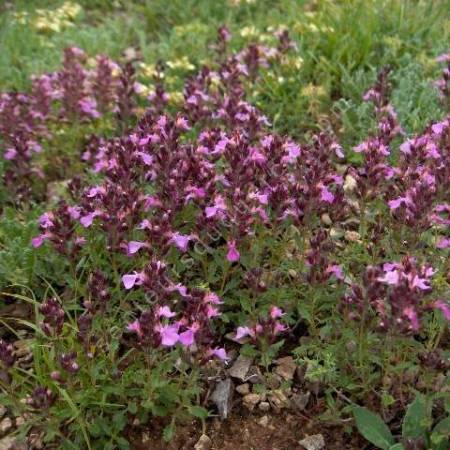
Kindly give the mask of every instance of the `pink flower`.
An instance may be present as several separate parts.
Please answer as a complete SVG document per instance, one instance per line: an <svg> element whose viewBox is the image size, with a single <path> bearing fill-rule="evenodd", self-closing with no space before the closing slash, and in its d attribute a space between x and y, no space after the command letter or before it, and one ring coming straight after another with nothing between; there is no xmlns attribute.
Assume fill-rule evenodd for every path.
<svg viewBox="0 0 450 450"><path fill-rule="evenodd" d="M13 148L8 148L4 155L3 154L4 159L9 160L14 160L17 155L17 151Z"/></svg>
<svg viewBox="0 0 450 450"><path fill-rule="evenodd" d="M287 327L281 323L280 322L276 322L274 326L273 332L275 336L276 335L287 330Z"/></svg>
<svg viewBox="0 0 450 450"><path fill-rule="evenodd" d="M189 295L187 291L187 287L185 286L180 283L176 284L173 284L169 287L166 289L170 292L178 291L179 294L183 297L189 297Z"/></svg>
<svg viewBox="0 0 450 450"><path fill-rule="evenodd" d="M428 282L428 280L427 280L416 275L417 276L414 276L411 283L411 287L413 288L417 287L418 289L425 290L431 289L431 287L427 284Z"/></svg>
<svg viewBox="0 0 450 450"><path fill-rule="evenodd" d="M140 156L144 164L148 166L151 166L153 162L153 160L152 156L148 155L147 153L141 152L136 152L136 154Z"/></svg>
<svg viewBox="0 0 450 450"><path fill-rule="evenodd" d="M411 329L416 332L419 328L419 322L418 318L417 313L412 307L406 307L403 312L404 314L409 320L411 324Z"/></svg>
<svg viewBox="0 0 450 450"><path fill-rule="evenodd" d="M295 163L296 159L300 156L301 152L301 151L300 147L296 144L292 143L288 143L284 145L285 150L287 150L287 155L283 156L282 161L284 163L291 163L289 164Z"/></svg>
<svg viewBox="0 0 450 450"><path fill-rule="evenodd" d="M216 294L212 292L209 292L205 294L204 301L206 303L221 304L223 303L217 295L218 294Z"/></svg>
<svg viewBox="0 0 450 450"><path fill-rule="evenodd" d="M101 214L102 213L98 211L94 211L94 212L88 214L80 218L80 222L83 227L88 228L91 226L95 217Z"/></svg>
<svg viewBox="0 0 450 450"><path fill-rule="evenodd" d="M39 223L40 227L45 229L53 226L53 215L50 213L43 213L39 218Z"/></svg>
<svg viewBox="0 0 450 450"><path fill-rule="evenodd" d="M135 241L130 241L128 244L127 249L127 253L128 255L132 255L138 252L141 248L149 246L148 245L148 244L143 242Z"/></svg>
<svg viewBox="0 0 450 450"><path fill-rule="evenodd" d="M450 321L450 307L448 303L442 300L436 300L433 305L435 309L439 309L443 314L446 320Z"/></svg>
<svg viewBox="0 0 450 450"><path fill-rule="evenodd" d="M132 274L128 274L123 276L122 279L125 289L129 290L130 289L134 287L134 285L138 285L142 284L143 280L143 275L144 274L135 272Z"/></svg>
<svg viewBox="0 0 450 450"><path fill-rule="evenodd" d="M45 239L47 239L48 236L46 234L42 234L37 236L32 239L32 246L35 248L39 248L43 243Z"/></svg>
<svg viewBox="0 0 450 450"><path fill-rule="evenodd" d="M236 248L236 243L233 239L233 241L230 241L227 245L228 251L226 257L229 262L235 262L239 261L240 257L240 253L239 252Z"/></svg>
<svg viewBox="0 0 450 450"><path fill-rule="evenodd" d="M442 238L437 242L436 247L439 249L445 249L450 248L450 238Z"/></svg>
<svg viewBox="0 0 450 450"><path fill-rule="evenodd" d="M206 308L206 313L208 318L211 318L219 316L221 314L218 308L214 306L208 304Z"/></svg>
<svg viewBox="0 0 450 450"><path fill-rule="evenodd" d="M321 187L320 185L321 193L320 197L322 201L329 203L333 203L335 197L331 191L329 191L327 187L323 185Z"/></svg>
<svg viewBox="0 0 450 450"><path fill-rule="evenodd" d="M384 276L377 279L380 282L387 283L385 284L392 285L397 285L399 281L399 274L397 270L393 270L395 271L390 271L386 272Z"/></svg>
<svg viewBox="0 0 450 450"><path fill-rule="evenodd" d="M215 356L221 360L225 360L229 359L224 348L216 348L211 350L211 355Z"/></svg>
<svg viewBox="0 0 450 450"><path fill-rule="evenodd" d="M188 330L183 332L179 334L179 340L182 345L186 347L193 345L195 338L195 334L193 330L189 329Z"/></svg>
<svg viewBox="0 0 450 450"><path fill-rule="evenodd" d="M169 347L174 345L179 341L179 337L180 337L178 333L179 326L178 324L175 324L171 325L161 325L157 331L160 333L161 339L161 343L163 346L167 346Z"/></svg>
<svg viewBox="0 0 450 450"><path fill-rule="evenodd" d="M326 270L327 273L331 273L332 274L339 280L343 280L344 279L344 275L341 266L337 265L330 265Z"/></svg>
<svg viewBox="0 0 450 450"><path fill-rule="evenodd" d="M215 199L215 201L214 206L210 206L205 208L205 215L207 218L211 218L218 214L218 213L222 213L226 211L227 207L224 200L222 196L218 195L217 195Z"/></svg>
<svg viewBox="0 0 450 450"><path fill-rule="evenodd" d="M252 335L252 331L249 327L243 326L245 327L238 327L236 331L236 334L235 339L238 340L242 339L243 337L250 336Z"/></svg>
<svg viewBox="0 0 450 450"><path fill-rule="evenodd" d="M407 202L407 198L405 197L399 197L396 199L390 200L388 203L390 209L393 210L397 209L398 208L403 204L406 204Z"/></svg>
<svg viewBox="0 0 450 450"><path fill-rule="evenodd" d="M276 306L272 306L270 310L270 316L272 319L276 319L281 317L286 314L284 314L282 309Z"/></svg>
<svg viewBox="0 0 450 450"><path fill-rule="evenodd" d="M183 252L186 252L188 248L189 243L193 236L189 235L183 235L177 232L171 234L171 237L170 242L172 243L179 249Z"/></svg>
<svg viewBox="0 0 450 450"><path fill-rule="evenodd" d="M337 143L332 143L330 147L335 153L339 158L344 158L345 156L345 155L341 146Z"/></svg>
<svg viewBox="0 0 450 450"><path fill-rule="evenodd" d="M157 313L156 313L158 317L163 317L170 318L175 316L176 314L176 313L171 311L170 307L166 306L161 306L157 308Z"/></svg>
<svg viewBox="0 0 450 450"><path fill-rule="evenodd" d="M139 320L135 320L135 321L127 325L127 330L131 332L135 332L140 338L142 336L142 332Z"/></svg>
<svg viewBox="0 0 450 450"><path fill-rule="evenodd" d="M97 110L97 104L94 98L85 98L79 101L79 106L82 111L83 112L87 115L91 116L93 118L99 118L100 114Z"/></svg>

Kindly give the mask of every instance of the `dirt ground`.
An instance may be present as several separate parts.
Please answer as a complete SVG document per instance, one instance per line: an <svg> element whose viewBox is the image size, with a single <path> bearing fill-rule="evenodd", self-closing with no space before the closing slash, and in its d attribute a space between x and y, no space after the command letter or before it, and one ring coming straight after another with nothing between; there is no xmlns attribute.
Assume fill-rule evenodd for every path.
<svg viewBox="0 0 450 450"><path fill-rule="evenodd" d="M251 415L247 413L235 414L229 419L223 422L216 419L207 422L206 433L212 440L212 446L210 450L306 450L298 442L307 436L320 433L325 437L325 450L370 450L374 448L355 433L351 436L344 433L342 426L328 426L315 420L309 420L304 417L289 413L276 414L268 414L269 421L267 426L261 426L258 422L264 414ZM179 428L173 440L169 444L161 440L161 430L143 430L144 437L144 443L142 437L136 438L133 444L133 450L193 450L202 432L200 423L193 423Z"/></svg>

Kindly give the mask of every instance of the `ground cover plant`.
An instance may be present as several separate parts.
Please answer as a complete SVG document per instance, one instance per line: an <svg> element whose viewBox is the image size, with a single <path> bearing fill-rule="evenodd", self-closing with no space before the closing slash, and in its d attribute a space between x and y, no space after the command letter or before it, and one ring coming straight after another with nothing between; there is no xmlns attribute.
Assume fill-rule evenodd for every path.
<svg viewBox="0 0 450 450"><path fill-rule="evenodd" d="M210 416L230 414L228 402L217 400L226 382L239 380L244 409L277 413L302 401L301 413L341 427L350 437L358 432L372 444L385 449L443 449L449 446L448 342L449 300L450 146L448 25L450 18L445 2L262 2L246 0L227 3L131 2L48 2L3 6L1 35L6 50L1 57L0 131L1 135L0 279L2 299L0 341L0 385L7 444L43 448L134 448L137 434L150 425L168 441L194 417L206 434ZM241 378L235 367L249 363ZM37 38L31 42L23 36L24 29Z"/></svg>

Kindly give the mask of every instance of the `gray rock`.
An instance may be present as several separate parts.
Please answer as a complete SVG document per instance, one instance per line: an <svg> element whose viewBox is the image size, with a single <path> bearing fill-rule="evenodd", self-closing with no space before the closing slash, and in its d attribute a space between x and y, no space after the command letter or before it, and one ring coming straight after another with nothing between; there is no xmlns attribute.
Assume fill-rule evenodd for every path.
<svg viewBox="0 0 450 450"><path fill-rule="evenodd" d="M228 378L218 382L214 391L211 397L212 400L215 404L218 410L219 414L222 419L226 419L228 416L231 408L231 404L233 392L233 384L230 378Z"/></svg>
<svg viewBox="0 0 450 450"><path fill-rule="evenodd" d="M252 384L260 384L264 383L264 378L260 370L257 366L251 366L250 370L248 372L247 377L245 381L249 381Z"/></svg>
<svg viewBox="0 0 450 450"><path fill-rule="evenodd" d="M291 356L287 356L279 359L276 362L277 367L275 369L275 373L280 376L287 381L291 381L294 377L297 366Z"/></svg>
<svg viewBox="0 0 450 450"><path fill-rule="evenodd" d="M254 393L250 393L243 397L243 403L245 407L251 411L253 411L256 405L260 402L261 398L262 397L258 394Z"/></svg>
<svg viewBox="0 0 450 450"><path fill-rule="evenodd" d="M229 375L234 378L238 379L243 382L246 381L246 376L249 371L250 367L252 363L252 359L250 359L240 354L232 366L228 371Z"/></svg>
<svg viewBox="0 0 450 450"><path fill-rule="evenodd" d="M240 394L244 396L250 393L249 385L247 382L236 387L236 391Z"/></svg>
<svg viewBox="0 0 450 450"><path fill-rule="evenodd" d="M262 402L258 405L259 410L261 410L263 412L268 412L270 410L270 406L269 402L264 401L260 401Z"/></svg>
<svg viewBox="0 0 450 450"><path fill-rule="evenodd" d="M15 445L15 439L14 439L11 437L8 436L1 439L0 440L0 450L13 450Z"/></svg>
<svg viewBox="0 0 450 450"><path fill-rule="evenodd" d="M312 393L308 392L304 394L296 394L292 395L291 400L292 407L298 411L303 411L306 407L309 401L311 394Z"/></svg>
<svg viewBox="0 0 450 450"><path fill-rule="evenodd" d="M308 436L307 437L300 441L299 440L299 444L303 446L306 450L321 450L325 448L325 441L323 435L319 434Z"/></svg>
<svg viewBox="0 0 450 450"><path fill-rule="evenodd" d="M210 438L207 435L203 434L195 445L194 448L194 450L210 450L212 446L212 442Z"/></svg>

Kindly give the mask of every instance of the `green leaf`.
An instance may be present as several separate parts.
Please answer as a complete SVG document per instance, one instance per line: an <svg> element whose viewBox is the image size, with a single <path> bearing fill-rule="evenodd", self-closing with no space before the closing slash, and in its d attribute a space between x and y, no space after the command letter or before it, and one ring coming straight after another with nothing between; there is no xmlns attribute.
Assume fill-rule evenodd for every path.
<svg viewBox="0 0 450 450"><path fill-rule="evenodd" d="M398 443L394 445L389 448L389 450L405 450L403 445L400 443Z"/></svg>
<svg viewBox="0 0 450 450"><path fill-rule="evenodd" d="M424 396L418 395L408 408L405 415L402 426L402 433L403 437L415 439L425 435L431 424L431 412L429 406L429 404Z"/></svg>
<svg viewBox="0 0 450 450"><path fill-rule="evenodd" d="M163 437L164 441L169 442L173 437L175 430L175 426L174 422L172 422L164 428L163 433Z"/></svg>
<svg viewBox="0 0 450 450"><path fill-rule="evenodd" d="M389 429L379 416L373 413L365 407L353 407L353 412L358 430L364 438L381 449L385 450L389 450L391 446L395 444L394 439Z"/></svg>
<svg viewBox="0 0 450 450"><path fill-rule="evenodd" d="M431 438L432 446L433 450L447 450L450 446L450 417L446 417L437 424L434 428L431 434Z"/></svg>
<svg viewBox="0 0 450 450"><path fill-rule="evenodd" d="M205 408L198 406L192 406L188 408L190 414L198 418L203 419L207 418L208 414L208 412Z"/></svg>
<svg viewBox="0 0 450 450"><path fill-rule="evenodd" d="M136 414L138 409L137 404L134 402L130 402L128 405L128 411L132 414Z"/></svg>

